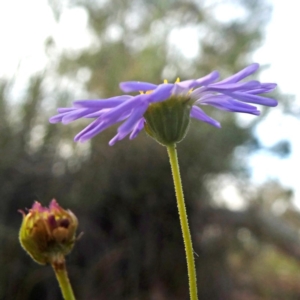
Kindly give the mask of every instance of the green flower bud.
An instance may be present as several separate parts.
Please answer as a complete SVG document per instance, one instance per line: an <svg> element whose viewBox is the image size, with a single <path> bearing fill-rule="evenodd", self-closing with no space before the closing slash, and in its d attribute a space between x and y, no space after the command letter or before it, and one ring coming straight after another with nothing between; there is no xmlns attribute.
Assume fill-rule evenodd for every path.
<svg viewBox="0 0 300 300"><path fill-rule="evenodd" d="M78 221L75 215L69 210L62 209L58 204L54 198L48 208L42 207L39 202L35 202L34 204L26 215L23 211L19 211L23 214L23 220L19 235L20 242L25 251L39 264L47 264L53 262L53 260L59 257L67 255L72 249L76 240L76 230L78 225Z"/></svg>
<svg viewBox="0 0 300 300"><path fill-rule="evenodd" d="M164 101L150 104L144 116L146 120L145 127L146 132L152 137L160 143L166 146L174 144L180 142L185 136L187 132L190 122L190 112L193 104L190 98L186 95L172 95L170 98Z"/></svg>

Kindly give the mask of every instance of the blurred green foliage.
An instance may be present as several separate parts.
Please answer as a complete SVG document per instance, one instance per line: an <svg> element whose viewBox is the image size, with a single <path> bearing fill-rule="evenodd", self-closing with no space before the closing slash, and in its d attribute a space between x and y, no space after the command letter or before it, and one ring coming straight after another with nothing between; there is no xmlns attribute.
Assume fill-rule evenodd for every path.
<svg viewBox="0 0 300 300"><path fill-rule="evenodd" d="M84 235L68 258L69 273L78 299L155 299L187 299L188 289L184 252L170 170L166 150L143 133L134 141L125 140L110 148L107 144L117 128L110 128L85 145L75 144L71 138L86 124L83 120L67 126L48 124L47 118L54 113L54 107L70 105L78 90L92 98L106 97L118 94L118 82L126 80L143 80L159 83L165 75L170 80L200 77L214 69L222 70L224 77L251 63L251 54L262 42L264 27L269 18L270 8L264 1L238 0L229 2L246 12L243 18L220 22L213 13L220 3L216 1L148 1L142 0L68 1L69 9L81 6L88 14L89 30L94 42L91 47L79 51L66 51L50 57L51 67L30 79L27 91L22 99L12 99L13 82L3 80L0 87L0 149L1 153L0 170L1 185L0 220L0 299L15 300L62 299L50 267L39 267L25 254L18 243L18 231L22 217L16 213L18 209L31 206L35 199L46 205L53 197L65 208L70 208L77 216ZM258 232L255 218L248 220L247 214L242 218L243 222L221 224L222 212L217 210L212 214L203 214L207 208L217 207L207 187L207 183L223 174L234 172L241 182L247 182L246 160L256 142L251 133L253 124L246 128L239 126L233 114L207 109L210 115L221 121L223 129L219 130L199 122L193 123L185 140L178 146L182 175L197 257L200 299L299 299L300 291L294 279L299 276L299 265L276 250L277 244ZM199 54L193 58L186 58L168 42L171 31L191 26L198 31ZM249 202L249 207L263 208L268 212L278 196L270 194L266 205L260 193ZM58 21L64 10L58 1L48 0ZM46 45L49 53L57 47L50 37ZM280 186L275 185L282 193L280 198L288 202L289 197ZM236 156L235 149L242 149L244 155ZM120 33L112 39L111 29ZM89 75L82 80L82 71ZM289 253L288 244L285 250L292 256L297 254ZM240 215L233 215L232 222ZM274 191L274 185L266 190Z"/></svg>

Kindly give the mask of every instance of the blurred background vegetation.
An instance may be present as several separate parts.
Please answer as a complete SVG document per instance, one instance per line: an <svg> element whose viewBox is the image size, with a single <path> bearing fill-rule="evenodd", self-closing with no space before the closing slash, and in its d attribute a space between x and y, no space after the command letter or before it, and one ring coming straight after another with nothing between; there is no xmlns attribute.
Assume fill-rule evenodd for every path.
<svg viewBox="0 0 300 300"><path fill-rule="evenodd" d="M58 106L70 106L73 99L107 97L119 94L118 82L126 80L142 80L158 83L165 78L172 81L178 76L183 79L200 77L217 68L225 77L251 63L251 55L263 42L264 28L272 12L265 0L227 0L242 11L244 17L220 22L214 12L221 7L219 1L210 1L209 5L196 0L183 1L175 0L134 0L130 1L112 0L59 1L48 0L57 22L66 10L81 8L88 14L88 33L92 40L91 47L75 51L58 51L54 39L50 36L45 42L45 50L49 58L49 63L43 72L32 76L23 92L16 96L14 83L18 75L10 80L2 79L0 87L0 151L1 155L0 168L1 187L0 192L0 299L15 300L62 299L50 267L37 266L22 250L18 241L18 232L22 217L16 210L30 207L35 199L46 205L55 197L63 207L71 209L78 216L84 235L68 258L69 274L78 298L87 300L116 299L188 299L188 287L184 251L168 159L165 149L142 132L135 141L123 140L112 148L107 145L117 127L109 129L86 144L73 143L73 136L87 124L83 120L67 126L59 124L51 125L47 121ZM193 122L187 137L178 147L181 168L196 255L200 299L300 299L300 265L299 212L295 210L291 202L292 191L283 189L278 182L269 182L257 187L250 180L250 171L246 168L249 155L261 147L252 130L267 116L267 110L258 118L243 125L236 115L207 108L207 112L222 123L222 129L218 130L203 123ZM193 27L198 33L195 38L199 48L198 56L186 57L170 41L171 31L182 30ZM228 197L225 202L223 192L226 187L233 188L243 202L243 206L236 210ZM288 145L284 141L269 151L277 155L288 155ZM276 96L282 103L278 109L285 108L284 97Z"/></svg>

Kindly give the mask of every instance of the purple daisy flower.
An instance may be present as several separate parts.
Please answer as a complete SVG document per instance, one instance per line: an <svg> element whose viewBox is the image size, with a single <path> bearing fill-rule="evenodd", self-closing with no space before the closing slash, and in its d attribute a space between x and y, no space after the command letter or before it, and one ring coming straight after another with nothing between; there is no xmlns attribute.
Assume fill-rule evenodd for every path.
<svg viewBox="0 0 300 300"><path fill-rule="evenodd" d="M130 134L130 139L134 139L144 127L153 137L153 127L150 120L151 118L149 111L160 103L161 106L171 100L177 99L180 103L185 104L188 111L188 116L207 123L213 126L220 128L220 123L209 116L199 107L202 105L209 105L225 111L246 113L255 115L259 115L260 113L256 106L250 104L256 104L273 107L277 105L277 100L259 95L271 92L277 85L273 83L261 83L255 80L245 81L240 81L255 72L259 69L259 64L252 64L239 72L223 80L216 82L219 77L219 73L215 71L200 79L177 82L173 84L165 83L158 85L146 82L129 81L120 83L120 87L125 93L143 91L137 96L123 95L105 99L91 100L81 100L73 102L73 107L69 108L58 108L58 114L49 119L51 123L56 123L60 122L67 124L75 120L82 118L91 118L95 120L79 133L75 136L74 140L84 142L92 138L112 125L116 123L124 121L119 127L116 136L108 143L113 146L117 141L121 140ZM164 118L167 127L172 127L173 119ZM180 139L173 141L177 142L183 138L184 134L183 132ZM183 131L187 129L188 125L186 125ZM169 109L163 111L171 111Z"/></svg>

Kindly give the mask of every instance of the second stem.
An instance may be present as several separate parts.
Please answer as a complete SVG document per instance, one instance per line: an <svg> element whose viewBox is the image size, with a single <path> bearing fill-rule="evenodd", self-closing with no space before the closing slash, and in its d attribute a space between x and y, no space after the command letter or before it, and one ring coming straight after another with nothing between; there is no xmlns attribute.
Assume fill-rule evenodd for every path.
<svg viewBox="0 0 300 300"><path fill-rule="evenodd" d="M69 280L66 268L66 265L64 257L60 257L60 258L55 260L52 262L52 266L59 284L63 297L66 300L75 300L75 298L72 287Z"/></svg>

